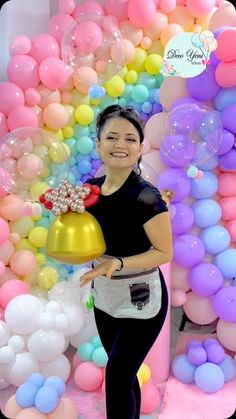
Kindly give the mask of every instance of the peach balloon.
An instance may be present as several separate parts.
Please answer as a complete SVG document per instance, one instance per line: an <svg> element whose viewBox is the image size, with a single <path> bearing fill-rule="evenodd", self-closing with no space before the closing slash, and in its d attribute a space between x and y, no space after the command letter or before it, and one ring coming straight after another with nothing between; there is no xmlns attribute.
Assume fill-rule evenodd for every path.
<svg viewBox="0 0 236 419"><path fill-rule="evenodd" d="M15 272L17 275L24 276L29 275L35 268L37 264L37 260L35 256L31 251L27 250L20 250L15 252L12 256L10 260L10 267L14 273Z"/></svg>
<svg viewBox="0 0 236 419"><path fill-rule="evenodd" d="M236 195L236 175L229 173L223 173L219 176L218 177L218 191L219 195L224 196L231 196Z"/></svg>
<svg viewBox="0 0 236 419"><path fill-rule="evenodd" d="M185 292L181 290L172 290L171 295L171 305L175 307L179 307L186 303L187 297Z"/></svg>
<svg viewBox="0 0 236 419"><path fill-rule="evenodd" d="M208 29L213 32L219 28L226 26L236 26L236 12L234 6L234 5L229 2L225 2L215 11L210 20Z"/></svg>
<svg viewBox="0 0 236 419"><path fill-rule="evenodd" d="M5 408L5 412L4 412L7 417L11 418L15 418L17 414L21 411L21 407L16 403L15 393L14 395L10 397L10 398L7 402Z"/></svg>
<svg viewBox="0 0 236 419"><path fill-rule="evenodd" d="M144 35L149 37L152 39L157 39L160 35L162 30L167 27L168 23L168 18L165 14L160 11L157 11L151 23L146 27L143 30Z"/></svg>
<svg viewBox="0 0 236 419"><path fill-rule="evenodd" d="M173 290L181 290L185 292L189 291L190 290L190 286L188 281L189 271L188 269L181 267L173 262L171 264L171 285Z"/></svg>
<svg viewBox="0 0 236 419"><path fill-rule="evenodd" d="M149 142L150 143L152 148L159 149L160 149L160 144L165 135L165 134L167 127L167 116L168 116L167 112L161 112L152 116L149 119L146 124L144 129L144 133L145 137Z"/></svg>
<svg viewBox="0 0 236 419"><path fill-rule="evenodd" d="M68 119L68 113L63 105L58 103L49 103L45 108L43 112L43 118L45 123L48 127L56 130L62 128L67 125Z"/></svg>
<svg viewBox="0 0 236 419"><path fill-rule="evenodd" d="M80 66L75 72L73 76L74 80L74 84L77 89L79 92L87 94L88 91L90 87L91 86L98 83L98 78L97 74L95 70L87 66Z"/></svg>
<svg viewBox="0 0 236 419"><path fill-rule="evenodd" d="M41 96L41 100L39 104L39 105L41 108L45 108L48 104L53 103L60 103L61 101L61 95L59 90L58 89L52 90L48 88L43 85L38 86L38 90Z"/></svg>
<svg viewBox="0 0 236 419"><path fill-rule="evenodd" d="M121 22L120 27L120 28L123 38L130 40L134 45L134 46L138 46L142 40L143 36L143 32L142 29L136 27L129 21L128 21Z"/></svg>
<svg viewBox="0 0 236 419"><path fill-rule="evenodd" d="M30 180L32 180L38 177L42 174L44 167L43 161L42 161L40 157L31 153L26 153L21 156L17 162L17 169L20 175L24 178Z"/></svg>
<svg viewBox="0 0 236 419"><path fill-rule="evenodd" d="M12 244L8 239L0 248L0 261L2 261L7 266L10 260L10 259L14 253L14 248Z"/></svg>
<svg viewBox="0 0 236 419"><path fill-rule="evenodd" d="M152 39L150 37L146 36L142 39L141 43L141 47L145 49L149 49L151 47L152 43Z"/></svg>
<svg viewBox="0 0 236 419"><path fill-rule="evenodd" d="M159 6L162 12L167 14L173 12L175 10L176 6L176 0L160 0Z"/></svg>
<svg viewBox="0 0 236 419"><path fill-rule="evenodd" d="M61 398L60 402L56 409L51 413L47 415L47 419L67 419L65 418L72 419L77 419L78 417L78 411L75 402L71 399L67 398L63 397L65 398Z"/></svg>
<svg viewBox="0 0 236 419"><path fill-rule="evenodd" d="M236 352L236 323L227 323L220 319L217 324L217 336L221 344L225 347L231 351Z"/></svg>
<svg viewBox="0 0 236 419"><path fill-rule="evenodd" d="M146 163L154 170L156 175L158 175L165 170L166 170L166 166L164 165L160 159L160 155L159 151L151 148L147 153L142 156L142 160L145 164ZM155 183L156 185L156 182Z"/></svg>
<svg viewBox="0 0 236 419"><path fill-rule="evenodd" d="M161 42L163 46L166 46L170 39L176 35L184 32L184 30L180 25L175 23L172 23L165 27L161 33Z"/></svg>
<svg viewBox="0 0 236 419"><path fill-rule="evenodd" d="M187 300L185 304L184 305L184 310L189 319L195 323L201 325L206 325L211 323L218 318L217 314L214 312L211 300L210 298L206 298L198 296L195 293L191 292L187 294Z"/></svg>
<svg viewBox="0 0 236 419"><path fill-rule="evenodd" d="M236 196L232 196L230 197L225 197L220 199L219 202L220 205L222 210L222 216L223 220L228 221L236 218Z"/></svg>
<svg viewBox="0 0 236 419"><path fill-rule="evenodd" d="M170 111L173 104L179 99L189 96L186 87L186 82L184 78L176 77L167 77L162 84L160 88L160 100L161 104L166 111Z"/></svg>
<svg viewBox="0 0 236 419"><path fill-rule="evenodd" d="M21 218L23 212L24 201L18 197L13 195L8 195L4 197L3 197L0 202L0 216L1 216L7 220L16 220L20 218Z"/></svg>
<svg viewBox="0 0 236 419"><path fill-rule="evenodd" d="M175 10L171 12L168 16L168 19L169 23L174 23L178 24L187 32L191 31L191 29L194 24L194 18L189 12L185 6L178 5L180 6L176 6Z"/></svg>
<svg viewBox="0 0 236 419"><path fill-rule="evenodd" d="M225 224L225 227L228 231L230 235L231 239L232 242L236 244L236 219L229 221Z"/></svg>
<svg viewBox="0 0 236 419"><path fill-rule="evenodd" d="M15 417L14 419L47 419L47 415L44 414L39 412L36 408L25 408L27 409L22 409Z"/></svg>

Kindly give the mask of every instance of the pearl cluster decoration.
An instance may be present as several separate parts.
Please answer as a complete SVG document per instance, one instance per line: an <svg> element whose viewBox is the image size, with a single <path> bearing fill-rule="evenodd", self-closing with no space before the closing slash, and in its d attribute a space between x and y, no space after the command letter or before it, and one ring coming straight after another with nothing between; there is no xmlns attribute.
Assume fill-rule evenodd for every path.
<svg viewBox="0 0 236 419"><path fill-rule="evenodd" d="M46 209L51 210L54 215L57 216L64 214L70 211L79 213L80 214L84 212L86 208L96 204L98 201L100 192L100 188L96 185L84 184L80 186L74 186L71 182L67 180L63 180L56 189L49 189L43 194L39 198L40 203L42 203Z"/></svg>

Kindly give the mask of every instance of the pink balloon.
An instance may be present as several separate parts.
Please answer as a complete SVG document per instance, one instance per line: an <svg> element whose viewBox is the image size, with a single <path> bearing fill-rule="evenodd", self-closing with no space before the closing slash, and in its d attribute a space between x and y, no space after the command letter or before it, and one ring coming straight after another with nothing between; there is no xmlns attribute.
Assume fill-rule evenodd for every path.
<svg viewBox="0 0 236 419"><path fill-rule="evenodd" d="M72 14L75 8L75 1L73 0L59 0L59 9L61 13Z"/></svg>
<svg viewBox="0 0 236 419"><path fill-rule="evenodd" d="M40 94L37 90L33 88L30 88L25 91L25 97L27 105L32 106L38 105L40 102L41 98Z"/></svg>
<svg viewBox="0 0 236 419"><path fill-rule="evenodd" d="M107 15L111 15L116 17L119 21L123 21L128 19L128 6L129 0L105 0L104 4L104 8Z"/></svg>
<svg viewBox="0 0 236 419"><path fill-rule="evenodd" d="M229 2L223 2L225 3L221 4L219 8L215 11L211 17L209 24L209 30L213 32L219 28L220 28L225 26L232 27L236 26L236 15L234 5Z"/></svg>
<svg viewBox="0 0 236 419"><path fill-rule="evenodd" d="M225 227L228 231L230 235L232 243L236 243L236 219L233 220L229 221L225 224Z"/></svg>
<svg viewBox="0 0 236 419"><path fill-rule="evenodd" d="M2 278L5 273L6 269L6 268L3 262L1 260L0 263L0 278L1 278ZM1 284L1 279L0 279L0 286Z"/></svg>
<svg viewBox="0 0 236 419"><path fill-rule="evenodd" d="M14 39L10 46L9 51L12 56L17 55L22 55L27 54L30 52L31 48L31 43L30 39L25 36L21 35L14 38Z"/></svg>
<svg viewBox="0 0 236 419"><path fill-rule="evenodd" d="M14 298L19 295L25 294L29 294L30 293L30 289L27 283L26 283L21 280L15 279L13 279L6 282L1 286L0 293L0 305L4 308L6 308L7 304Z"/></svg>
<svg viewBox="0 0 236 419"><path fill-rule="evenodd" d="M9 113L7 123L8 121L8 126L11 131L22 127L33 127L35 128L39 126L39 123L37 115L34 110L25 106L19 106L15 108Z"/></svg>
<svg viewBox="0 0 236 419"><path fill-rule="evenodd" d="M224 62L236 60L236 28L227 28L221 33L220 34L217 39L218 43L217 49L215 51L215 55L220 61L224 61Z"/></svg>
<svg viewBox="0 0 236 419"><path fill-rule="evenodd" d="M16 55L11 57L8 64L7 71L8 76L10 81L17 84L24 90L31 87L36 87L39 83L38 63L31 57L27 55Z"/></svg>
<svg viewBox="0 0 236 419"><path fill-rule="evenodd" d="M20 175L24 178L29 180L33 180L41 175L44 169L44 165L43 162L39 156L34 154L29 153L25 153L18 159L17 164L17 169Z"/></svg>
<svg viewBox="0 0 236 419"><path fill-rule="evenodd" d="M145 27L143 31L145 36L147 36L154 40L159 38L162 31L168 24L168 18L165 14L158 10L155 14L151 23L146 27Z"/></svg>
<svg viewBox="0 0 236 419"><path fill-rule="evenodd" d="M160 4L159 6L162 12L167 14L170 13L175 10L176 6L176 0L160 0Z"/></svg>
<svg viewBox="0 0 236 419"><path fill-rule="evenodd" d="M222 62L217 65L215 75L216 80L218 84L222 87L227 88L234 87L236 83L236 60L229 62Z"/></svg>
<svg viewBox="0 0 236 419"><path fill-rule="evenodd" d="M65 31L74 21L74 19L69 14L61 13L59 14L54 16L50 19L49 26L49 34L53 36L58 42L61 42Z"/></svg>
<svg viewBox="0 0 236 419"><path fill-rule="evenodd" d="M0 215L7 220L16 220L21 218L24 204L24 201L16 196L12 195L8 195L4 197L3 197L0 202Z"/></svg>
<svg viewBox="0 0 236 419"><path fill-rule="evenodd" d="M45 59L49 57L60 57L60 47L58 42L52 35L45 33L40 33L42 34L35 35L31 40L31 47L30 56L40 63Z"/></svg>
<svg viewBox="0 0 236 419"><path fill-rule="evenodd" d="M201 18L205 17L212 11L215 6L215 0L186 0L186 6L188 10L192 15L193 16L197 18Z"/></svg>
<svg viewBox="0 0 236 419"><path fill-rule="evenodd" d="M219 202L220 205L222 210L222 216L223 220L227 221L232 220L236 218L236 196L232 196L228 197L225 197L220 199Z"/></svg>
<svg viewBox="0 0 236 419"><path fill-rule="evenodd" d="M201 297L192 292L188 293L187 294L187 300L185 304L184 305L184 310L186 314L189 318L192 321L197 324L204 325L206 325L213 322L218 317L216 313L214 312L211 300L212 299L208 298Z"/></svg>
<svg viewBox="0 0 236 419"><path fill-rule="evenodd" d="M151 147L156 149L160 149L160 144L165 135L165 128L167 128L167 119L168 115L167 112L160 112L150 117L147 122L144 129L145 138L148 140L151 145Z"/></svg>
<svg viewBox="0 0 236 419"><path fill-rule="evenodd" d="M0 83L0 112L4 113L7 116L12 109L19 106L23 106L25 103L23 91L20 88L20 87L13 83L7 82L2 82L4 83Z"/></svg>
<svg viewBox="0 0 236 419"><path fill-rule="evenodd" d="M1 138L6 135L9 131L7 124L7 120L5 115L1 112L0 113L0 138Z"/></svg>
<svg viewBox="0 0 236 419"><path fill-rule="evenodd" d="M93 53L98 48L102 45L103 39L103 35L101 30L98 24L92 21L87 20L80 22L77 26L76 25L74 37L75 35L75 42L78 48L82 53L87 54Z"/></svg>
<svg viewBox="0 0 236 419"><path fill-rule="evenodd" d="M16 402L15 395L15 393L7 402L5 407L5 411L4 412L7 417L11 418L15 418L16 414L21 411L21 407L18 406Z"/></svg>
<svg viewBox="0 0 236 419"><path fill-rule="evenodd" d="M140 27L145 27L149 25L152 21L156 12L156 5L154 0L130 0L128 6L128 16L130 20L135 26Z"/></svg>
<svg viewBox="0 0 236 419"><path fill-rule="evenodd" d="M218 177L218 191L219 195L224 196L231 196L236 195L236 175L229 173L223 173L219 176Z"/></svg>
<svg viewBox="0 0 236 419"><path fill-rule="evenodd" d="M11 189L12 185L12 178L7 170L3 168L0 168L0 198L2 198L7 195L9 190Z"/></svg>
<svg viewBox="0 0 236 419"><path fill-rule="evenodd" d="M42 61L39 68L39 73L40 79L44 85L50 89L57 89L61 87L67 82L69 75L69 73L65 63L60 59L56 57L49 57Z"/></svg>
<svg viewBox="0 0 236 419"><path fill-rule="evenodd" d="M8 223L4 218L0 217L0 246L8 239L10 232Z"/></svg>
<svg viewBox="0 0 236 419"><path fill-rule="evenodd" d="M74 379L76 384L81 390L88 391L94 391L101 387L103 379L103 376L102 369L98 367L94 364L91 362L82 362L76 369L74 375Z"/></svg>
<svg viewBox="0 0 236 419"><path fill-rule="evenodd" d="M6 268L5 266L5 271L1 277L0 278L0 285L1 285L8 281L12 279L16 279L16 274L7 266Z"/></svg>
<svg viewBox="0 0 236 419"><path fill-rule="evenodd" d="M236 323L227 323L220 319L217 324L217 336L220 342L223 346L231 351L236 352Z"/></svg>
<svg viewBox="0 0 236 419"><path fill-rule="evenodd" d="M176 77L167 77L163 82L161 85L160 90L160 100L161 104L166 111L170 111L173 104L179 99L189 96L186 87L186 81L184 78Z"/></svg>
<svg viewBox="0 0 236 419"><path fill-rule="evenodd" d="M158 390L155 385L150 382L146 382L148 383L142 385L141 392L141 412L147 414L153 413L157 408L160 402L160 394Z"/></svg>
<svg viewBox="0 0 236 419"><path fill-rule="evenodd" d="M102 7L97 1L93 0L83 0L79 2L74 11L73 16L74 18L83 17L90 14L97 15L104 15L104 12Z"/></svg>
<svg viewBox="0 0 236 419"><path fill-rule="evenodd" d="M75 402L71 399L63 397L64 398L61 398L59 403L56 409L51 413L47 415L47 419L67 419L65 418L72 419L77 419L78 417L78 413L77 408Z"/></svg>
<svg viewBox="0 0 236 419"><path fill-rule="evenodd" d="M25 276L31 273L35 268L37 264L37 261L35 256L31 251L25 250L20 250L15 252L12 256L10 260L10 267L14 273L15 271L16 275Z"/></svg>
<svg viewBox="0 0 236 419"><path fill-rule="evenodd" d="M8 239L0 248L0 261L2 261L5 265L9 265L8 264L11 258L14 253L14 248L12 244Z"/></svg>
<svg viewBox="0 0 236 419"><path fill-rule="evenodd" d="M14 419L47 419L47 416L44 414L39 412L36 408L32 407L33 408L27 408L23 409L16 415Z"/></svg>
<svg viewBox="0 0 236 419"><path fill-rule="evenodd" d="M43 112L43 118L45 123L48 127L56 130L57 129L63 128L68 122L69 117L68 113L66 109L63 105L56 103L51 103L46 106Z"/></svg>
<svg viewBox="0 0 236 419"><path fill-rule="evenodd" d="M171 295L171 302L172 306L177 307L179 307L186 303L187 297L186 293L184 291L180 290L172 290Z"/></svg>

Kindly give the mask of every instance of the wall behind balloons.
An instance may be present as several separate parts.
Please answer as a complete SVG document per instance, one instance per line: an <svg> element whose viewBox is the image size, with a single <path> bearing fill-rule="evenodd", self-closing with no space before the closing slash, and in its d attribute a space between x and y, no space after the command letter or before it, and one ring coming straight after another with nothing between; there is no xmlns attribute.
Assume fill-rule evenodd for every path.
<svg viewBox="0 0 236 419"><path fill-rule="evenodd" d="M146 123L143 163L143 175L163 188L173 189L175 193L172 209L172 220L175 243L172 277L174 306L182 305L191 320L202 325L218 320L217 327L218 338L228 350L236 351L235 284L236 271L235 202L236 196L234 172L236 168L234 143L235 125L235 90L236 80L233 72L236 46L230 50L225 47L235 40L236 14L232 4L224 1L206 0L137 0L127 14L127 3L133 4L134 0L103 0L92 6L98 13L104 6L105 14L114 16L113 24L118 26L125 41L125 63L121 68L117 65L115 77L105 83L106 95L100 99L92 99L88 95L88 86L94 84L94 71L85 73L82 84L80 73L75 80L68 78L60 53L60 45L65 28L73 22L74 0L54 2L30 0L26 1L12 1L5 4L1 12L1 44L4 52L1 64L1 79L7 81L0 84L0 145L4 143L6 136L10 131L27 126L43 128L55 136L55 141L64 145L69 161L69 179L78 184L95 175L101 166L95 147L95 119L100 110L111 104L133 105ZM30 284L32 294L46 297L48 292L57 281L66 280L78 267L60 264L47 258L44 250L48 228L55 216L44 209L42 215L22 216L23 200L2 192L0 211L2 233L0 247L0 285L14 278L23 279ZM210 108L220 110L224 129L221 151L201 167L204 175L201 180L190 179L182 168L168 167L160 160L159 152L162 129L167 113L180 103L189 102L207 103ZM186 31L196 32L209 29L213 31L226 26L231 27L233 32L221 39L221 51L212 58L212 62L203 74L191 80L170 77L165 80L160 72L164 48L169 39L176 34ZM56 169L49 158L50 173L28 184L32 199L36 199L49 187L54 185ZM4 167L12 171L12 160L7 167L4 157ZM229 55L225 57L224 52L226 48ZM2 312L6 305L6 300L2 305ZM16 139L13 146L19 147ZM87 66L93 66L88 60Z"/></svg>

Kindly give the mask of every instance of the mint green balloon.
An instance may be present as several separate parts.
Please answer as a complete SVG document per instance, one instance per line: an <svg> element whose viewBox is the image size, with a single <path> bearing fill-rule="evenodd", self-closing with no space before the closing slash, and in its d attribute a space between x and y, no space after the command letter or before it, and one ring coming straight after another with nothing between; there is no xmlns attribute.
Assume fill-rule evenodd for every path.
<svg viewBox="0 0 236 419"><path fill-rule="evenodd" d="M94 147L94 145L93 141L90 137L86 136L82 136L78 138L76 146L79 153L86 155L91 153Z"/></svg>
<svg viewBox="0 0 236 419"><path fill-rule="evenodd" d="M127 99L123 97L119 99L119 104L122 108L123 107L127 106Z"/></svg>
<svg viewBox="0 0 236 419"><path fill-rule="evenodd" d="M143 84L139 84L135 86L134 87L131 93L131 96L134 102L135 101L137 103L141 103L145 102L148 98L149 96L149 92L146 86L142 85Z"/></svg>
<svg viewBox="0 0 236 419"><path fill-rule="evenodd" d="M156 88L156 80L154 76L146 72L144 72L140 74L138 78L138 84L141 84L145 86L149 90Z"/></svg>
<svg viewBox="0 0 236 419"><path fill-rule="evenodd" d="M109 106L112 105L118 104L118 99L116 98L111 97L107 96L105 96L102 100L100 105L102 109L104 109Z"/></svg>
<svg viewBox="0 0 236 419"><path fill-rule="evenodd" d="M42 218L41 216L41 219L35 222L35 226L40 226L48 228L51 223L48 217L43 216Z"/></svg>
<svg viewBox="0 0 236 419"><path fill-rule="evenodd" d="M133 85L126 84L124 93L123 93L122 97L126 99L127 100L129 100L131 96L131 93L133 89L134 85L132 84Z"/></svg>
<svg viewBox="0 0 236 419"><path fill-rule="evenodd" d="M102 343L99 336L98 335L96 336L95 337L90 340L92 341L90 341L92 345L96 348L101 347L102 345Z"/></svg>
<svg viewBox="0 0 236 419"><path fill-rule="evenodd" d="M94 351L94 347L91 343L87 342L80 344L78 349L77 352L82 361L91 361L92 359L92 355Z"/></svg>
<svg viewBox="0 0 236 419"><path fill-rule="evenodd" d="M157 76L156 74L155 80L156 78L156 87L159 88L161 87L161 85L165 79L167 77L164 77L160 72Z"/></svg>
<svg viewBox="0 0 236 419"><path fill-rule="evenodd" d="M103 347L99 347L94 350L92 357L92 361L99 367L105 367L107 363L108 358L107 353L106 353L104 348Z"/></svg>
<svg viewBox="0 0 236 419"><path fill-rule="evenodd" d="M88 126L82 126L78 124L75 124L73 128L74 130L74 134L76 139L77 139L81 136L89 136L90 132L90 130Z"/></svg>

